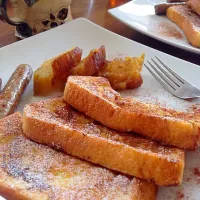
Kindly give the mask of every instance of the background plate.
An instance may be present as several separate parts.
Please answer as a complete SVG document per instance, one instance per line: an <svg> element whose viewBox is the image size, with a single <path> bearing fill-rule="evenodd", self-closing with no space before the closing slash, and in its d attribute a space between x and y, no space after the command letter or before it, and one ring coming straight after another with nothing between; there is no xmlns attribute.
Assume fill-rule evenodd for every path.
<svg viewBox="0 0 200 200"><path fill-rule="evenodd" d="M134 29L138 31L151 37L171 45L194 53L200 54L200 49L196 48L189 44L187 40L184 35L183 31L175 24L168 20L166 16L161 16L155 15L154 6L156 4L165 2L165 0L135 0L113 9L110 9L108 12L113 16L122 22Z"/></svg>
<svg viewBox="0 0 200 200"><path fill-rule="evenodd" d="M77 46L83 49L85 57L91 49L100 47L101 45L105 45L108 58L112 58L128 56L140 56L144 51L147 60L156 55L162 59L181 75L188 80L200 88L200 78L199 80L200 68L196 65L192 64L150 48L120 36L106 30L84 19L78 19L58 27L54 29L15 43L9 46L4 47L0 49L0 75L3 79L3 85L8 80L11 74L19 64L26 63L31 65L35 71L45 60L53 57L70 48ZM200 152L199 150L195 152L188 152L186 155L186 165L183 184L178 187L173 187L159 188L158 196L158 200L162 200L177 199L184 196L185 197L180 199L194 200L200 200L200 177L197 170L200 169ZM122 95L134 97L140 99L145 102L152 102L167 107L174 108L178 110L192 110L193 105L200 103L198 99L191 101L186 101L175 98L161 87L158 83L144 67L142 74L144 81L143 85L139 89L122 92ZM31 82L28 87L18 107L18 110L22 110L25 104L44 98L33 97L33 87Z"/></svg>

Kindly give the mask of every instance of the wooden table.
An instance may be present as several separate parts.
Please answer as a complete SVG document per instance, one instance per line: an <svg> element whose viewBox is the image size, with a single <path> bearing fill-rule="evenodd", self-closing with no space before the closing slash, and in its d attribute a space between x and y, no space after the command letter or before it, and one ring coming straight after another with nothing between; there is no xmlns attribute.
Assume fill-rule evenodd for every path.
<svg viewBox="0 0 200 200"><path fill-rule="evenodd" d="M72 6L72 14L75 19L80 17L84 17L105 28L116 33L133 40L151 47L180 58L196 64L200 65L200 56L171 46L158 41L142 34L130 28L118 21L108 14L107 9L111 8L125 3L131 0L75 0ZM16 42L18 40L14 34L14 27L0 21L0 47Z"/></svg>

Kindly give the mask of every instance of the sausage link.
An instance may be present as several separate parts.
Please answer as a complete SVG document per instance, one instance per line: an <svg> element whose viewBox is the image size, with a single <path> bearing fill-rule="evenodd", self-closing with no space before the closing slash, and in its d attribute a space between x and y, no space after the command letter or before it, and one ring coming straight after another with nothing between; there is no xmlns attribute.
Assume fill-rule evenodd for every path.
<svg viewBox="0 0 200 200"><path fill-rule="evenodd" d="M155 14L159 15L163 15L166 14L167 9L170 7L178 5L186 5L186 2L178 2L174 3L164 3L158 4L154 6L155 12Z"/></svg>
<svg viewBox="0 0 200 200"><path fill-rule="evenodd" d="M17 106L24 92L32 77L33 72L32 68L28 65L23 64L18 67L17 68L12 75L6 85L2 91L0 95L0 118L12 114Z"/></svg>

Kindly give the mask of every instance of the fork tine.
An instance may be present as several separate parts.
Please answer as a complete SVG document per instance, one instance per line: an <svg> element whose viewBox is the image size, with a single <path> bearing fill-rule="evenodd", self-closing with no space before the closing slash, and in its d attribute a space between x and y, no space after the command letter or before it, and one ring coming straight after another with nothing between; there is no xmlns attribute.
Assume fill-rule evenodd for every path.
<svg viewBox="0 0 200 200"><path fill-rule="evenodd" d="M168 79L167 78L167 77L160 72L157 68L152 65L154 64L152 64L148 61L149 64L160 77L161 78L163 79L165 83L166 83L170 86L175 90L176 90L176 85Z"/></svg>
<svg viewBox="0 0 200 200"><path fill-rule="evenodd" d="M169 73L165 70L164 71L163 67L160 66L155 60L151 58L151 59L156 66L162 71L165 76L167 76L167 78L173 82L177 87L180 87L180 83L178 83L175 77L174 77Z"/></svg>
<svg viewBox="0 0 200 200"><path fill-rule="evenodd" d="M175 90L172 86L168 85L160 78L159 77L159 76L154 73L153 70L151 70L145 63L144 65L146 68L158 82L167 90L171 93L173 94Z"/></svg>
<svg viewBox="0 0 200 200"><path fill-rule="evenodd" d="M159 58L156 56L155 56L157 59L165 68L166 69L175 77L183 84L187 82L188 81L186 81L173 70L167 65Z"/></svg>

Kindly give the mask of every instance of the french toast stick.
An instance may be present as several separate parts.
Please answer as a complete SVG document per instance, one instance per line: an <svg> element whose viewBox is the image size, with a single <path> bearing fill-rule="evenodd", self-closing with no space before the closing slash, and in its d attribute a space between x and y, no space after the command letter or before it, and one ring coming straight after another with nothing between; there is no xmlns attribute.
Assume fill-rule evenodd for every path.
<svg viewBox="0 0 200 200"><path fill-rule="evenodd" d="M157 185L167 186L170 185L177 185L181 183L183 175L184 165L184 152L181 150L176 148L166 147L159 145L155 142L142 138L138 136L119 132L109 129L104 126L99 124L92 119L79 112L71 107L61 98L53 98L55 99L33 103L26 106L25 105L23 117L23 130L25 135L30 139L39 143L47 145L63 151L69 154L103 166L108 168L114 170L130 175L143 179L154 181Z"/></svg>
<svg viewBox="0 0 200 200"><path fill-rule="evenodd" d="M101 200L106 199L111 200L115 199L120 200L156 200L156 186L152 183L129 177L112 172L108 170L70 156L57 152L52 149L42 145L37 144L25 138L22 132L22 116L18 113L16 113L0 120L0 194L8 200L64 200L68 199L75 200Z"/></svg>
<svg viewBox="0 0 200 200"><path fill-rule="evenodd" d="M183 31L189 43L190 43L195 47L200 48L200 16L192 11L187 5L176 5L178 6L173 6L167 9L167 16L170 20L178 25Z"/></svg>
<svg viewBox="0 0 200 200"><path fill-rule="evenodd" d="M64 100L73 107L110 128L120 131L132 131L139 134L160 142L162 142L168 145L172 145L183 149L194 150L199 146L200 136L200 116L194 113L187 113L179 112L154 105L143 103L133 98L124 98L118 93L112 89L107 79L100 77L84 77L73 76L69 77L65 88L64 95Z"/></svg>

